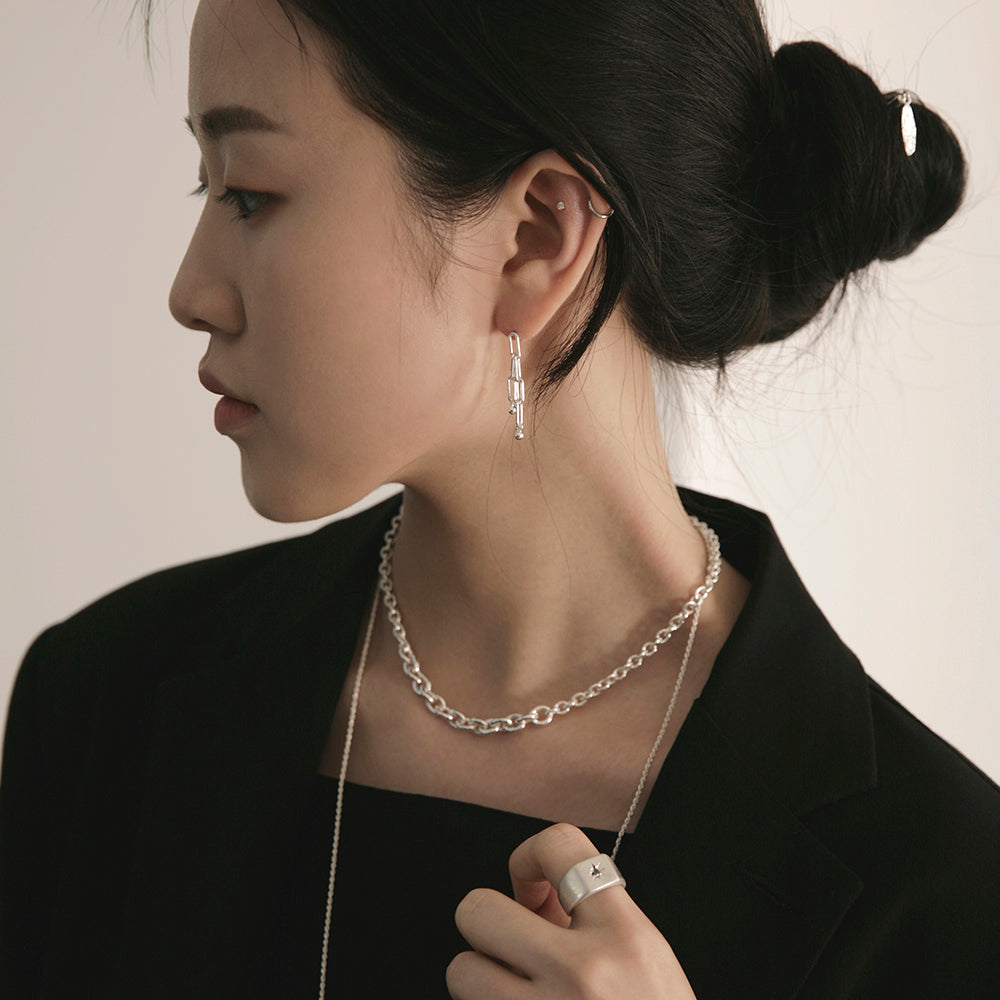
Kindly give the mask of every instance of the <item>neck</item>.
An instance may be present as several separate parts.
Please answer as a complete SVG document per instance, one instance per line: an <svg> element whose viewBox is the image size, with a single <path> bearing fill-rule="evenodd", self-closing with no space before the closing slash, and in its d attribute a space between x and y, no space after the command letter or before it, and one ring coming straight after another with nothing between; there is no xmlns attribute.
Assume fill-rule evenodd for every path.
<svg viewBox="0 0 1000 1000"><path fill-rule="evenodd" d="M393 577L402 615L414 649L438 690L467 694L467 710L493 714L503 705L563 698L609 672L661 628L704 580L707 566L704 541L685 513L665 460L648 361L627 336L616 337L605 330L578 378L561 386L544 412L537 415L527 439L467 453L429 475L414 474L406 485L403 520L393 559ZM714 594L703 610L699 636L711 634L718 601Z"/></svg>

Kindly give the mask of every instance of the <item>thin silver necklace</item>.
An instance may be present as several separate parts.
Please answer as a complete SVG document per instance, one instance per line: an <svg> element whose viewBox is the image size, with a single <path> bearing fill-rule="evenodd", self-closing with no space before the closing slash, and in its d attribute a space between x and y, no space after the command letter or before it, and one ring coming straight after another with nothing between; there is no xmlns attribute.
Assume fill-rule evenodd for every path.
<svg viewBox="0 0 1000 1000"><path fill-rule="evenodd" d="M335 822L333 834L323 937L319 995L319 1000L325 1000L328 954L332 909L343 807L343 796L363 674L366 664L377 611L378 602L377 595L373 599L357 673L353 688L344 747L339 774L335 813Z"/></svg>
<svg viewBox="0 0 1000 1000"><path fill-rule="evenodd" d="M618 831L611 857L615 861L627 828L633 817L660 746L669 726L690 659L700 617L701 608L718 579L721 563L718 538L707 525L692 518L705 540L709 563L709 569L705 582L666 627L659 632L654 640L644 645L643 650L628 660L624 666L628 668L621 677L615 676L622 668L605 678L607 685L595 693L601 693L624 676L657 650L645 651L652 645L660 646L690 618L691 626L681 664L662 723L647 757L626 815ZM343 796L363 676L368 657L378 604L377 593L373 600L352 692L346 733L339 774L322 946L319 993L319 1000L325 1000L332 910L343 808ZM390 556L400 518L398 513L386 534L382 554L382 566L386 563L386 549ZM380 566L380 586L394 632L395 628ZM513 730L523 729L528 721L536 721L525 717L525 722ZM565 713L558 712L559 702L552 711L552 716ZM456 726L474 731L472 726ZM584 702L595 695L584 696ZM570 698L570 707L577 707ZM662 640L658 639L663 633L667 633ZM427 681L427 692L431 687ZM476 723L482 720L468 720Z"/></svg>

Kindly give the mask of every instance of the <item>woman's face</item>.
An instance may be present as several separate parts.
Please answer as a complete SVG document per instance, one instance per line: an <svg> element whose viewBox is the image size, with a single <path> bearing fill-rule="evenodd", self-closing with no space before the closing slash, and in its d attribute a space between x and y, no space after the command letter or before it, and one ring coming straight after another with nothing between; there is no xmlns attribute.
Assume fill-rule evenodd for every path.
<svg viewBox="0 0 1000 1000"><path fill-rule="evenodd" d="M216 424L240 446L245 492L259 513L283 521L324 516L357 500L383 481L416 481L442 463L452 466L484 434L497 438L505 424L506 339L493 327L495 268L458 264L476 255L477 234L471 230L456 241L456 258L444 264L435 294L427 274L430 257L421 247L421 225L403 196L393 147L385 131L348 105L322 59L315 35L300 25L309 47L309 59L302 56L293 30L275 0L201 0L192 28L189 91L190 116L201 153L200 182L207 187L205 208L171 290L170 309L178 322L211 335L200 373L209 388L254 406L221 404Z"/></svg>

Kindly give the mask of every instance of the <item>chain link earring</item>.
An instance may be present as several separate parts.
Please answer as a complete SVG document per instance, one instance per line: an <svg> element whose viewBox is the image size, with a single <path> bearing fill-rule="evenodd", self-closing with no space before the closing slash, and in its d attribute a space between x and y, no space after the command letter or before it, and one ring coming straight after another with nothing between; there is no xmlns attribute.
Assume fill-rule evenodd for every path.
<svg viewBox="0 0 1000 1000"><path fill-rule="evenodd" d="M516 332L508 333L511 361L510 373L507 382L509 409L509 414L515 416L515 440L522 440L524 436L524 384L521 371L521 356L519 336Z"/></svg>

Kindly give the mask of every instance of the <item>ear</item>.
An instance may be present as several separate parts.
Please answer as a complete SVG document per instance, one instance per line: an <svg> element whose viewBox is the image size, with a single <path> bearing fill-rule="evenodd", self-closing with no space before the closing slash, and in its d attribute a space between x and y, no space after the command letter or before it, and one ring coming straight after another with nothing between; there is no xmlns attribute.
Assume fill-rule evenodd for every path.
<svg viewBox="0 0 1000 1000"><path fill-rule="evenodd" d="M592 200L596 211L605 213L610 210L599 193L562 157L551 149L536 154L519 166L509 179L494 214L500 244L506 255L501 274L494 318L496 329L505 334L516 330L522 342L543 348L551 338L562 332L560 323L554 323L575 300L594 259L607 220L597 217L587 203Z"/></svg>

